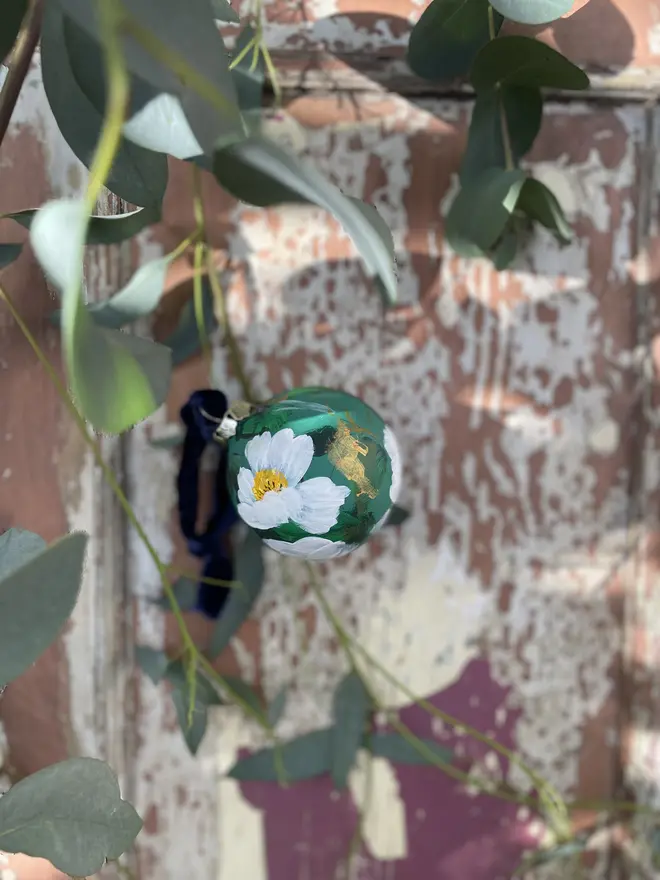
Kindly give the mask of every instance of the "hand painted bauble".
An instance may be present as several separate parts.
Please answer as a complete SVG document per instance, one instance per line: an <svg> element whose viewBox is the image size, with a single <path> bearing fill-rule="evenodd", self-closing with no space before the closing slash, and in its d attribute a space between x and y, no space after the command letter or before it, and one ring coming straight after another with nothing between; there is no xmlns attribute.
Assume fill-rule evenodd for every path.
<svg viewBox="0 0 660 880"><path fill-rule="evenodd" d="M230 495L240 517L260 534L268 546L284 554L312 559L327 559L347 554L366 541L383 522L398 494L401 474L398 446L393 433L376 412L359 399L342 391L317 387L292 390L269 401L237 424L235 435L228 439L228 474Z"/></svg>

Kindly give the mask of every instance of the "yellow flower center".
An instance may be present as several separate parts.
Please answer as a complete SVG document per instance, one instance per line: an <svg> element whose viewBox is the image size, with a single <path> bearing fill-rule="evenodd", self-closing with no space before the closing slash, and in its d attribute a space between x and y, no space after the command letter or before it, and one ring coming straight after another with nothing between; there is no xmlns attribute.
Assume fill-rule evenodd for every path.
<svg viewBox="0 0 660 880"><path fill-rule="evenodd" d="M253 493L256 500L261 500L267 492L279 492L283 489L287 488L288 482L283 473L273 469L266 469L256 472L254 479Z"/></svg>

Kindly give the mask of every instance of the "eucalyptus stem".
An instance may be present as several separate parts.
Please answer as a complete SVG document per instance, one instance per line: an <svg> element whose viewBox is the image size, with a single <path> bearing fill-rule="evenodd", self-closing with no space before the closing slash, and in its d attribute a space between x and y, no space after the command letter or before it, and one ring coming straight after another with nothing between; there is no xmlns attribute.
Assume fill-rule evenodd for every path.
<svg viewBox="0 0 660 880"><path fill-rule="evenodd" d="M32 58L39 40L43 10L43 0L31 0L27 12L23 21L11 56L8 73L0 93L0 146L3 142L20 93L29 70Z"/></svg>
<svg viewBox="0 0 660 880"><path fill-rule="evenodd" d="M196 165L192 165L193 185L194 192L193 199L193 207L196 226L196 232L199 239L195 243L194 258L193 301L195 317L203 358L211 362L211 348L204 317L203 288L202 268L205 249L205 244L203 240L205 236L205 224L201 184L200 171Z"/></svg>

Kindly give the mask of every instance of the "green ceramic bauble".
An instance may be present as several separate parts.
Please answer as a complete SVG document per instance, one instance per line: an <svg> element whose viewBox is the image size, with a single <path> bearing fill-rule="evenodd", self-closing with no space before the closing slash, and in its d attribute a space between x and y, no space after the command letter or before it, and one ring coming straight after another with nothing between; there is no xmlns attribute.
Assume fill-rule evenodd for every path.
<svg viewBox="0 0 660 880"><path fill-rule="evenodd" d="M284 554L312 559L326 559L347 554L364 542L383 522L398 494L401 472L397 440L378 414L358 398L341 391L318 387L295 389L273 399L237 423L235 435L228 439L228 474L230 495L240 517L263 537L268 546Z"/></svg>

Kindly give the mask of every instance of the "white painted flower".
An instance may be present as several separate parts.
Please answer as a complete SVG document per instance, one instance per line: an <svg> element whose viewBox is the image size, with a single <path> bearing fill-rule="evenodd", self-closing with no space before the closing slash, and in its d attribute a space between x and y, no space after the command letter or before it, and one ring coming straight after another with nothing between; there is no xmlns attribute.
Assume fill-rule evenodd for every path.
<svg viewBox="0 0 660 880"><path fill-rule="evenodd" d="M292 521L312 535L323 534L337 523L339 510L350 492L350 488L334 484L328 477L317 477L301 482L313 460L313 439L308 435L295 436L291 429L285 428L271 436L271 432L265 432L246 443L245 454L251 468L241 468L238 475L238 514L252 528L267 530Z"/></svg>
<svg viewBox="0 0 660 880"><path fill-rule="evenodd" d="M391 461L392 473L392 480L390 490L390 499L393 504L397 501L401 490L402 472L402 462L398 442L394 433L389 426L385 426L384 433L384 441L385 449Z"/></svg>
<svg viewBox="0 0 660 880"><path fill-rule="evenodd" d="M334 542L320 537L305 537L292 543L280 540L270 539L265 539L264 543L269 547L284 555L304 558L310 560L324 560L344 556L356 549L357 544L347 544L341 541Z"/></svg>

